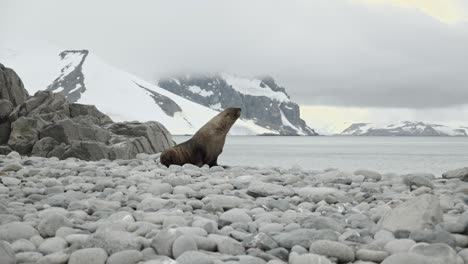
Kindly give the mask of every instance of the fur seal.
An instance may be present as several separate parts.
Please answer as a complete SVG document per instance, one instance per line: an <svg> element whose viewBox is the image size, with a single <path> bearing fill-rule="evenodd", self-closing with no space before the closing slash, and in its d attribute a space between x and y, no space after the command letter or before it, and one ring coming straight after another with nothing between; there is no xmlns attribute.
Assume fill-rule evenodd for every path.
<svg viewBox="0 0 468 264"><path fill-rule="evenodd" d="M207 163L210 167L218 165L217 162L218 156L222 153L227 133L235 122L240 116L241 112L241 108L228 108L214 117L195 133L191 139L173 147L163 151L160 157L160 162L167 167L173 164L178 165L183 165L187 163L193 164L200 167Z"/></svg>

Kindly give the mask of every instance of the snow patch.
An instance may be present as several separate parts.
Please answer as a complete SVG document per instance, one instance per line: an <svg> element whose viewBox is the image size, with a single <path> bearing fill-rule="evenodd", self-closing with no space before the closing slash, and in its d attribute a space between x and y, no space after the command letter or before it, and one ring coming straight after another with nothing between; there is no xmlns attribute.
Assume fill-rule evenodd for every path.
<svg viewBox="0 0 468 264"><path fill-rule="evenodd" d="M204 97L206 97L210 96L214 94L213 91L209 91L201 88L200 87L195 85L192 85L187 87L187 89L191 91L193 93L198 94Z"/></svg>
<svg viewBox="0 0 468 264"><path fill-rule="evenodd" d="M262 80L256 79L249 79L236 77L229 74L224 73L220 75L225 80L227 84L237 91L242 94L254 96L264 96L280 102L289 102L290 100L286 94L282 92L273 91L270 87L266 86L267 87L261 87Z"/></svg>

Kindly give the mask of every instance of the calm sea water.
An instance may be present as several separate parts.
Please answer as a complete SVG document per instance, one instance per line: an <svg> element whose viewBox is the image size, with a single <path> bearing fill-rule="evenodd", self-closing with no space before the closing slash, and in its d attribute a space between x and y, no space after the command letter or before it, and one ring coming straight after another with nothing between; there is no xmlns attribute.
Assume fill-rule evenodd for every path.
<svg viewBox="0 0 468 264"><path fill-rule="evenodd" d="M218 161L219 164L234 166L239 165L246 166L277 166L286 167L299 166L304 169L321 170L328 168L337 168L342 170L353 171L360 168L374 170L384 173L392 172L401 174L415 172L429 172L438 175L446 171L462 167L468 167L468 138L456 137L269 137L247 136L228 136L224 150ZM179 143L191 138L186 136L177 136L173 139Z"/></svg>

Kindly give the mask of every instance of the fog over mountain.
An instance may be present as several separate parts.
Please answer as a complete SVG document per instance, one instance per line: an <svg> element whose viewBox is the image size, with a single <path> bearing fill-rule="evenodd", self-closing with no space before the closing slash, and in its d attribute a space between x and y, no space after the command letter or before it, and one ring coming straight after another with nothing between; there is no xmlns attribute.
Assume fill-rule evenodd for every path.
<svg viewBox="0 0 468 264"><path fill-rule="evenodd" d="M301 105L303 117L315 129L317 122L324 122L323 126L339 123L344 119L350 122L365 122L388 117L395 113L411 115L411 120L430 119L420 121L461 123L468 118L468 58L468 29L467 14L468 0L397 1L373 0L352 0L282 1L260 0L221 1L217 0L185 1L81 1L70 10L68 3L59 0L25 1L0 0L0 33L3 38L40 38L57 44L68 49L89 49L117 67L154 82L163 77L181 73L201 73L228 72L244 76L272 75L281 86L287 87L292 100ZM316 106L335 108L339 114L328 116ZM364 110L364 115L345 118L347 113ZM402 120L407 117L398 117L388 121ZM435 114L431 116L424 115L428 111Z"/></svg>

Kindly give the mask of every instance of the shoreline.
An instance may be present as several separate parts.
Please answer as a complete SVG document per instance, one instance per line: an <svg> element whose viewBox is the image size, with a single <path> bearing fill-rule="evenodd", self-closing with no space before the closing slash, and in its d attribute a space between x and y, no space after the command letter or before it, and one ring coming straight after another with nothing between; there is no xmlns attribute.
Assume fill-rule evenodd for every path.
<svg viewBox="0 0 468 264"><path fill-rule="evenodd" d="M420 263L430 263L435 260L445 264L461 264L468 259L468 193L468 171L451 172L444 178L434 178L432 174L418 173L403 177L391 177L373 171L357 170L352 175L338 170L310 171L297 168L220 167L202 168L191 165L164 167L157 163L158 154L139 154L136 159L111 161L84 161L75 159L59 160L55 158L23 157L14 152L0 157L0 239L8 242L0 242L0 262L15 259L19 263L143 263L147 264L166 263L240 263L276 264L283 263L375 263L394 264L416 259ZM436 256L427 256L425 252L437 252Z"/></svg>

